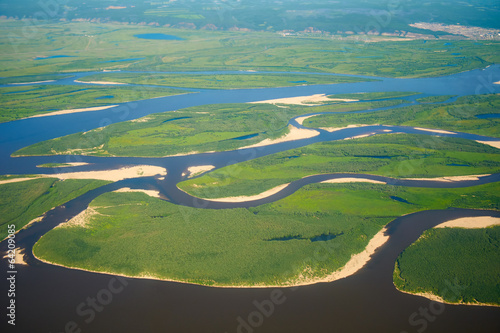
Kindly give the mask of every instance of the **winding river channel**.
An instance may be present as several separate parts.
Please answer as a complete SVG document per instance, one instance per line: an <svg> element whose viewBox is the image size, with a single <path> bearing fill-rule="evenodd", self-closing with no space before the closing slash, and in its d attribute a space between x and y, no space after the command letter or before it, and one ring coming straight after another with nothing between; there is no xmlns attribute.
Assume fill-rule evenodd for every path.
<svg viewBox="0 0 500 333"><path fill-rule="evenodd" d="M16 246L26 249L26 265L16 265L16 332L286 332L500 332L500 308L492 307L440 304L422 297L401 293L392 285L392 274L397 256L420 236L423 231L447 220L469 216L500 216L498 211L455 209L419 212L398 218L388 225L389 240L374 254L366 266L354 275L337 281L293 288L216 288L172 282L117 277L50 265L39 261L32 254L32 247L40 237L62 222L82 212L93 199L101 194L124 187L159 190L164 197L175 204L205 208L227 208L255 206L284 198L305 185L329 179L347 177L343 174L312 176L293 182L279 192L264 199L238 203L216 202L195 198L179 190L175 184L184 179L183 174L189 166L212 165L218 168L318 142L337 140L362 135L382 135L386 133L415 133L437 136L459 137L473 140L494 141L498 139L464 133L437 133L401 126L368 126L331 132L320 130L320 134L312 138L280 143L268 146L223 152L159 158L69 156L11 157L12 153L23 147L45 140L145 116L152 113L170 111L197 105L248 102L298 96L362 92L405 91L419 92L423 95L407 97L405 104L393 107L415 104L418 97L440 95L467 95L500 93L500 66L495 65L485 68L437 78L411 79L375 78L379 81L328 85L317 85L280 88L225 90L190 89L189 94L125 103L106 110L25 119L0 124L0 174L40 174L39 164L59 162L87 162L91 165L59 169L57 173L111 169L132 165L156 165L168 169L167 177L146 177L122 180L93 190L48 212L42 221L20 231L16 236ZM500 174L482 177L477 180L454 182L399 180L379 176L351 174L347 176L384 181L388 186L445 187L463 187L500 181ZM1 260L2 275L1 309L7 308L6 260ZM83 85L73 80L90 73L75 73L73 77L49 83ZM87 302L96 297L107 302L89 313ZM0 327L12 328L3 316ZM0 252L6 252L7 245L5 241L0 244ZM300 127L293 118L290 123ZM357 111L374 113L378 110Z"/></svg>

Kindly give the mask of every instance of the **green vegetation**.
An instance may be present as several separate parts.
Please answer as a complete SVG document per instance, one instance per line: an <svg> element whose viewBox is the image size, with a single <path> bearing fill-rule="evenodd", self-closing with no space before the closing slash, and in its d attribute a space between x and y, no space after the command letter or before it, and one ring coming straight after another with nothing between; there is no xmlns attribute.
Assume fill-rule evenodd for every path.
<svg viewBox="0 0 500 333"><path fill-rule="evenodd" d="M394 275L394 283L398 289L412 293L430 293L442 297L445 301L453 303L483 303L500 305L500 286L497 281L500 274L500 254L499 250L500 242L500 226L481 229L467 229L455 228L433 229L428 230L413 244L400 255L397 260Z"/></svg>
<svg viewBox="0 0 500 333"><path fill-rule="evenodd" d="M51 178L45 178L4 184L0 184L0 239L7 237L7 224L14 224L17 231L35 218L55 207L60 205L108 182L95 180L68 180L62 181Z"/></svg>
<svg viewBox="0 0 500 333"><path fill-rule="evenodd" d="M424 103L439 103L444 102L451 98L455 97L455 95L443 95L441 96L432 96L420 98L416 100L417 102Z"/></svg>
<svg viewBox="0 0 500 333"><path fill-rule="evenodd" d="M295 74L219 74L215 75L179 74L161 74L155 73L151 74L117 73L107 73L101 74L91 75L80 79L80 81L106 81L150 85L161 85L175 87L212 89L230 89L261 88L295 86L304 85L327 84L346 83L368 81L376 81L367 79L353 77L321 75Z"/></svg>
<svg viewBox="0 0 500 333"><path fill-rule="evenodd" d="M214 198L258 194L279 185L291 182L309 175L346 172L374 174L398 178L421 177L432 177L495 173L500 171L500 156L495 148L468 140L455 138L430 138L426 135L387 134L353 140L324 142L286 151L218 169L199 177L179 183L178 187L197 197Z"/></svg>
<svg viewBox="0 0 500 333"><path fill-rule="evenodd" d="M0 78L0 84L6 84L27 83L43 81L47 81L66 78L71 77L70 75L62 75L48 74L46 75L38 75L20 76L14 77Z"/></svg>
<svg viewBox="0 0 500 333"><path fill-rule="evenodd" d="M327 96L333 99L353 99L362 101L369 100L374 100L394 98L399 98L411 96L421 94L417 92L373 92L371 93L355 93L337 94Z"/></svg>
<svg viewBox="0 0 500 333"><path fill-rule="evenodd" d="M96 213L89 218L86 225L69 225L49 231L34 247L35 254L42 259L68 266L138 276L144 275L210 285L235 285L288 284L312 277L323 277L345 265L352 255L362 251L373 236L388 222L401 215L425 209L443 209L451 206L499 209L498 183L462 189L431 189L398 187L370 184L314 184L306 187L286 198L273 203L247 209L211 210L182 207L138 193L107 193L95 199L90 206ZM408 200L411 204L394 200L389 196L397 196ZM311 242L317 236L329 236L329 240Z"/></svg>
<svg viewBox="0 0 500 333"><path fill-rule="evenodd" d="M177 111L154 114L135 120L112 125L82 133L78 133L55 139L38 143L19 150L13 155L33 155L78 154L105 156L142 156L159 157L181 153L217 151L231 150L250 145L268 138L276 138L288 133L287 123L291 117L311 112L311 106L292 106L285 108L268 104L223 104L193 107ZM345 111L360 110L391 105L397 105L401 102L396 100L378 102L339 104L328 106L328 110ZM315 106L314 110L320 112L326 110L326 106ZM255 134L259 134L254 137L242 140L234 140L241 137Z"/></svg>
<svg viewBox="0 0 500 333"><path fill-rule="evenodd" d="M2 104L2 110L0 113L0 122L5 122L58 110L82 108L100 106L139 100L185 93L179 90L164 88L140 87L102 87L90 85L86 86L44 85L28 85L26 86L17 86L0 88L0 100Z"/></svg>
<svg viewBox="0 0 500 333"><path fill-rule="evenodd" d="M337 114L319 115L308 119L303 122L303 125L309 127L340 127L352 124L375 124L411 126L464 132L495 137L500 137L500 119L491 118L489 119L477 119L475 115L497 113L500 106L500 95L477 95L461 97L452 103L436 105L418 105L380 111L372 113L346 114Z"/></svg>
<svg viewBox="0 0 500 333"><path fill-rule="evenodd" d="M359 40L327 35L284 36L269 32L220 31L161 28L115 24L101 24L82 22L60 22L52 24L37 25L26 39L25 21L0 20L0 43L7 46L0 51L2 62L0 76L5 77L88 71L117 70L192 71L227 70L245 70L299 72L318 72L371 75L387 77L427 77L444 75L479 68L495 63L500 63L500 42L492 41L477 43L473 40L453 41L453 45L446 45L443 40L430 41L415 40L393 41L380 41L381 37L373 37L378 42L368 43ZM133 35L146 33L164 33L184 38L184 40L151 40L137 38ZM462 57L456 58L454 52L460 52Z"/></svg>

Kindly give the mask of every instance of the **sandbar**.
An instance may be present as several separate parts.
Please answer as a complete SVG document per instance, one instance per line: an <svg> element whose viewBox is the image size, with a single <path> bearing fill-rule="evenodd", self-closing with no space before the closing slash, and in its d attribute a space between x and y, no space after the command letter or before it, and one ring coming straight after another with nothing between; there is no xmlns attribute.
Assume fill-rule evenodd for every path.
<svg viewBox="0 0 500 333"><path fill-rule="evenodd" d="M303 125L303 122L307 119L315 116L317 115L311 115L307 116L304 116L296 118L295 120L298 124Z"/></svg>
<svg viewBox="0 0 500 333"><path fill-rule="evenodd" d="M470 217L460 218L448 221L440 224L433 228L458 228L475 229L484 228L497 225L500 225L500 218L496 217L486 216L481 216L477 217Z"/></svg>
<svg viewBox="0 0 500 333"><path fill-rule="evenodd" d="M93 111L98 111L107 109L112 108L117 106L119 105L107 105L109 106L92 107L88 108L72 109L56 111L42 114L34 115L23 119L25 119L41 117L58 115L75 113Z"/></svg>
<svg viewBox="0 0 500 333"><path fill-rule="evenodd" d="M346 183L361 182L365 182L377 184L387 184L386 182L374 180L363 178L351 178L347 177L345 178L340 178L323 181L320 183Z"/></svg>
<svg viewBox="0 0 500 333"><path fill-rule="evenodd" d="M271 104L279 104L302 105L308 105L316 103L316 104L327 101L333 101L324 94L315 94L308 96L300 96L287 98L283 98L267 100L254 102L249 102L252 104L260 104L264 103Z"/></svg>
<svg viewBox="0 0 500 333"><path fill-rule="evenodd" d="M356 139L368 137L377 134L374 132L371 133L363 134L351 137L345 138L343 139L346 140Z"/></svg>
<svg viewBox="0 0 500 333"><path fill-rule="evenodd" d="M482 141L476 140L476 142L492 146L493 147L500 149L500 141Z"/></svg>
<svg viewBox="0 0 500 333"><path fill-rule="evenodd" d="M160 175L166 175L167 172L165 168L156 166L142 165L138 165L140 166L126 167L112 170L92 171L80 172L64 173L41 175L42 176L50 178L58 178L63 180L70 179L92 179L112 181L117 181L129 178L147 177L151 176Z"/></svg>
<svg viewBox="0 0 500 333"><path fill-rule="evenodd" d="M211 199L204 199L206 200L220 202L244 202L257 200L261 199L266 198L276 193L277 193L289 185L288 182L287 184L283 184L266 191L256 195L250 196L242 196L230 197Z"/></svg>
<svg viewBox="0 0 500 333"><path fill-rule="evenodd" d="M47 80L43 81L28 82L18 83L9 83L9 85L26 85L33 84L44 83L55 82L55 80Z"/></svg>
<svg viewBox="0 0 500 333"><path fill-rule="evenodd" d="M24 259L24 251L25 249L17 247L17 248L14 249L15 253L14 260L14 264L17 265L27 265L27 264ZM9 255L8 253L3 256L3 259L10 259Z"/></svg>
<svg viewBox="0 0 500 333"><path fill-rule="evenodd" d="M58 165L55 167L54 168L74 167L81 166L89 165L92 163L80 162L64 162L60 164L62 165ZM37 165L37 168L46 168L43 166Z"/></svg>
<svg viewBox="0 0 500 333"><path fill-rule="evenodd" d="M319 128L329 132L340 131L338 130L353 128L371 126L377 126L378 124L371 125L363 124L354 124L343 127L323 127Z"/></svg>
<svg viewBox="0 0 500 333"><path fill-rule="evenodd" d="M456 134L455 132L445 131L446 130L433 129L429 129L417 127L414 127L414 129L422 131L432 132L446 134Z"/></svg>
<svg viewBox="0 0 500 333"><path fill-rule="evenodd" d="M239 148L237 149L243 149L259 147L266 146L279 143L292 141L310 138L316 136L321 133L315 130L305 129L300 129L292 125L289 125L289 133L279 138L275 139L266 139L258 143L252 145Z"/></svg>
<svg viewBox="0 0 500 333"><path fill-rule="evenodd" d="M31 180L40 178L38 177L30 177L32 178L26 177L22 177L24 178L16 178L4 180L0 180L0 185L3 184L4 184L19 182Z"/></svg>
<svg viewBox="0 0 500 333"><path fill-rule="evenodd" d="M484 174L482 175L477 175L457 176L442 177L432 178L404 178L404 180L418 180L431 181L452 182L458 181L479 180L480 177L488 176L491 174Z"/></svg>
<svg viewBox="0 0 500 333"><path fill-rule="evenodd" d="M88 84L108 85L126 85L126 83L113 82L107 81L82 81L76 80L73 82Z"/></svg>
<svg viewBox="0 0 500 333"><path fill-rule="evenodd" d="M159 198L160 198L160 192L156 190L135 189L127 188L129 187L125 187L120 189L114 191L114 192L123 193L128 193L137 192L144 193L152 197Z"/></svg>
<svg viewBox="0 0 500 333"><path fill-rule="evenodd" d="M212 165L202 165L200 166L192 166L188 168L189 178L195 177L196 176L200 174L214 169L216 167Z"/></svg>

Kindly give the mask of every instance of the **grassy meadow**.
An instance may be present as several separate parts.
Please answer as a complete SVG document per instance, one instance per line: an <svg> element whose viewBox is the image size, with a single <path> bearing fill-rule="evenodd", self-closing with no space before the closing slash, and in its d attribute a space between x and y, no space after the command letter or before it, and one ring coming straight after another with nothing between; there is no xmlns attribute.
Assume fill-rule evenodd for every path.
<svg viewBox="0 0 500 333"><path fill-rule="evenodd" d="M133 25L103 24L84 22L60 22L52 24L35 25L32 29L26 29L24 21L0 20L0 43L5 45L0 52L3 61L0 76L7 77L87 71L116 70L179 71L235 70L322 72L329 73L356 74L395 77L424 77L445 75L477 68L500 62L499 41L478 42L472 40L454 41L450 43L444 40L408 40L392 41L377 37L363 36L370 41L349 39L338 36L284 36L271 32L217 31L179 29ZM178 36L185 40L152 40L136 38L134 34L161 33ZM458 51L461 57L455 56Z"/></svg>

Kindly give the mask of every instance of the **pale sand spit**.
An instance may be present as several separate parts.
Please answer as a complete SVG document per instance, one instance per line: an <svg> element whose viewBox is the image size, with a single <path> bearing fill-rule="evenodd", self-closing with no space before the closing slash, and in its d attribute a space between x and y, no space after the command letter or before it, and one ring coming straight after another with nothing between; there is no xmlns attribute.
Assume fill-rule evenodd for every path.
<svg viewBox="0 0 500 333"><path fill-rule="evenodd" d="M299 117L295 119L298 124L303 125L303 122L307 119L315 116L317 115L311 115L307 116Z"/></svg>
<svg viewBox="0 0 500 333"><path fill-rule="evenodd" d="M74 226L78 227L87 228L90 221L93 216L98 215L102 215L96 210L92 207L88 207L88 208L84 210L66 222L61 223L55 228L63 228L74 227Z"/></svg>
<svg viewBox="0 0 500 333"><path fill-rule="evenodd" d="M54 168L57 168L71 167L84 166L89 165L92 163L80 162L64 162L60 164L65 164L63 165L59 165ZM38 168L41 168L41 166L37 165Z"/></svg>
<svg viewBox="0 0 500 333"><path fill-rule="evenodd" d="M445 131L446 130L433 129L429 129L417 127L415 127L413 128L419 130L423 131L439 133L446 134L456 134L455 132Z"/></svg>
<svg viewBox="0 0 500 333"><path fill-rule="evenodd" d="M4 180L0 180L0 185L3 184L13 183L25 181L31 180L39 178L40 177L35 177L27 178L29 177L25 177L21 178L16 178Z"/></svg>
<svg viewBox="0 0 500 333"><path fill-rule="evenodd" d="M496 81L498 82L494 82L494 84L500 84L500 81Z"/></svg>
<svg viewBox="0 0 500 333"><path fill-rule="evenodd" d="M316 94L308 96L302 96L286 98L282 98L253 102L249 102L252 104L260 104L264 103L271 104L279 104L302 105L309 105L312 103L319 103L327 101L332 101L334 100L329 98L324 94ZM352 101L350 100L341 100L344 101ZM338 102L341 99L337 99Z"/></svg>
<svg viewBox="0 0 500 333"><path fill-rule="evenodd" d="M14 249L15 256L14 257L14 264L17 265L27 265L27 264L24 259L24 253L25 249L17 247L17 248ZM10 254L8 253L3 256L3 260L4 259L8 260L12 258L8 255Z"/></svg>
<svg viewBox="0 0 500 333"><path fill-rule="evenodd" d="M188 168L189 175L189 179L190 178L194 177L200 174L214 169L216 167L212 165L202 165L200 166L192 166Z"/></svg>
<svg viewBox="0 0 500 333"><path fill-rule="evenodd" d="M371 133L358 135L356 136L346 138L343 140L347 140L356 139L368 137L372 135L375 135L376 133L377 132L373 132Z"/></svg>
<svg viewBox="0 0 500 333"><path fill-rule="evenodd" d="M160 192L155 190L136 189L132 189L127 187L113 191L115 192L122 193L126 193L137 192L144 193L152 197L159 198L160 198Z"/></svg>
<svg viewBox="0 0 500 333"><path fill-rule="evenodd" d="M117 106L119 105L107 105L109 106L94 107L77 109L73 109L56 111L48 113L35 115L25 118L25 119L41 117L58 115L75 113L93 111L98 111L107 109L112 108Z"/></svg>
<svg viewBox="0 0 500 333"><path fill-rule="evenodd" d="M44 83L55 82L55 80L47 80L43 81L28 82L18 83L11 83L8 85L24 85L33 84Z"/></svg>
<svg viewBox="0 0 500 333"><path fill-rule="evenodd" d="M90 84L107 85L126 85L126 83L113 82L105 81L83 81L75 80L74 82L82 83L86 84Z"/></svg>
<svg viewBox="0 0 500 333"><path fill-rule="evenodd" d="M344 178L332 179L324 181L320 182L322 183L346 183L361 182L365 182L377 184L386 184L386 182L373 180L364 178L351 178L348 177Z"/></svg>
<svg viewBox="0 0 500 333"><path fill-rule="evenodd" d="M364 267L376 250L387 242L389 238L389 236L385 234L388 229L385 227L377 233L369 242L365 250L357 254L353 255L346 265L339 270L331 274L324 278L324 281L316 281L319 282L329 282L341 279L349 276L354 274L362 268Z"/></svg>
<svg viewBox="0 0 500 333"><path fill-rule="evenodd" d="M320 134L317 130L304 129L300 129L289 124L289 133L279 138L275 139L266 139L258 143L252 145L239 148L239 149L243 149L259 147L266 146L279 143L292 141L310 138L316 136Z"/></svg>
<svg viewBox="0 0 500 333"><path fill-rule="evenodd" d="M482 141L476 140L476 142L492 146L493 147L500 149L500 141Z"/></svg>
<svg viewBox="0 0 500 333"><path fill-rule="evenodd" d="M207 200L219 202L244 202L256 200L265 198L277 193L283 189L287 186L288 186L288 182L287 184L283 184L266 191L256 195L250 196L244 196L230 197L211 199L205 199Z"/></svg>
<svg viewBox="0 0 500 333"><path fill-rule="evenodd" d="M470 217L460 218L453 220L448 221L435 226L435 228L461 228L474 229L485 228L491 226L500 225L500 218L496 217L486 216L480 216L478 217Z"/></svg>
<svg viewBox="0 0 500 333"><path fill-rule="evenodd" d="M350 125L343 127L328 127L326 128L322 127L319 129L321 129L325 130L329 132L340 131L338 130L353 128L371 126L377 126L378 124L371 125L363 124L352 124L354 125Z"/></svg>
<svg viewBox="0 0 500 333"><path fill-rule="evenodd" d="M491 174L485 174L481 175L477 175L457 176L444 177L430 178L406 178L403 180L415 180L434 181L451 182L460 181L475 180L479 180L480 177L488 176Z"/></svg>
<svg viewBox="0 0 500 333"><path fill-rule="evenodd" d="M65 180L68 179L94 179L112 181L117 181L129 178L146 177L158 175L166 175L167 172L165 168L156 166L142 165L138 165L140 166L126 167L118 169L113 170L93 171L82 172L64 173L43 175L44 177L53 178L57 178Z"/></svg>

